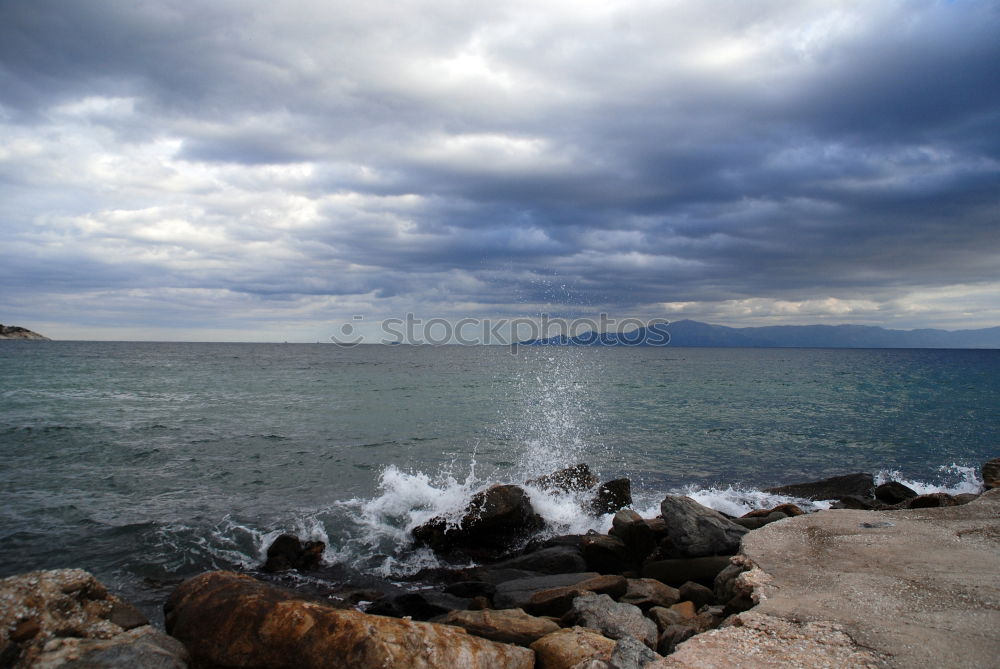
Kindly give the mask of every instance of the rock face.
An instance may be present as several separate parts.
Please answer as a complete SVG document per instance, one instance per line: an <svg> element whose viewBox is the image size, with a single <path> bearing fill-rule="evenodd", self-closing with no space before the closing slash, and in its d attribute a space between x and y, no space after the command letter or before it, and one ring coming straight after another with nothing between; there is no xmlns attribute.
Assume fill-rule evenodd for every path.
<svg viewBox="0 0 1000 669"><path fill-rule="evenodd" d="M321 565L323 552L327 546L322 541L313 541L301 542L298 537L288 534L283 534L276 538L267 551L266 563L262 567L264 571L277 572L292 569L303 571L317 568Z"/></svg>
<svg viewBox="0 0 1000 669"><path fill-rule="evenodd" d="M626 477L605 482L598 488L591 505L592 512L597 515L612 513L632 504L631 483Z"/></svg>
<svg viewBox="0 0 1000 669"><path fill-rule="evenodd" d="M542 528L543 522L540 516L534 512L528 496L523 489L515 485L494 485L473 497L457 527L449 527L445 518L436 518L414 529L412 533L417 543L426 545L439 552L459 551L473 556L488 557L499 556L517 542L525 540Z"/></svg>
<svg viewBox="0 0 1000 669"><path fill-rule="evenodd" d="M894 481L890 481L877 486L874 490L874 495L877 500L890 505L899 503L918 496L918 493L907 486L901 483Z"/></svg>
<svg viewBox="0 0 1000 669"><path fill-rule="evenodd" d="M815 500L838 499L845 496L856 496L864 498L872 498L874 488L874 477L867 473L856 473L810 482L793 484L765 489L767 493L792 496Z"/></svg>
<svg viewBox="0 0 1000 669"><path fill-rule="evenodd" d="M0 324L0 340L41 340L48 341L49 338L25 328L17 326L8 326Z"/></svg>
<svg viewBox="0 0 1000 669"><path fill-rule="evenodd" d="M475 637L456 627L373 616L350 610L340 610L297 599L291 594L246 576L228 572L209 572L184 582L171 595L165 607L167 631L186 645L196 666L210 666L281 669L407 667L415 669L454 669L458 667L478 669L532 669L534 655L527 649Z"/></svg>
<svg viewBox="0 0 1000 669"><path fill-rule="evenodd" d="M76 569L33 572L0 580L0 667L119 666L143 666L179 669L187 666L187 653L179 643L151 627L145 617L128 603L108 593L107 589L88 572ZM72 664L73 657L83 664Z"/></svg>
<svg viewBox="0 0 1000 669"><path fill-rule="evenodd" d="M527 646L539 639L560 629L559 625L551 620L530 615L521 609L507 609L503 610L453 611L435 622L460 627L475 635L498 642Z"/></svg>
<svg viewBox="0 0 1000 669"><path fill-rule="evenodd" d="M984 484L984 488L987 490L1000 487L1000 458L995 458L985 463L982 467L982 476Z"/></svg>
<svg viewBox="0 0 1000 669"><path fill-rule="evenodd" d="M655 648L657 639L657 626L651 619L645 617L639 608L629 604L618 603L606 595L586 594L576 598L570 610L561 620L562 624L575 625L598 630L606 636L616 640L628 636L638 639L651 648Z"/></svg>
<svg viewBox="0 0 1000 669"><path fill-rule="evenodd" d="M593 474L588 465L580 463L574 466L562 469L550 474L527 481L525 485L532 485L547 490L561 492L568 492L575 491L580 492L588 490L597 485L598 481L597 477Z"/></svg>
<svg viewBox="0 0 1000 669"><path fill-rule="evenodd" d="M684 557L700 557L713 555L734 554L739 548L741 539L750 530L729 520L716 511L703 506L689 497L669 495L661 502L661 511L673 547Z"/></svg>

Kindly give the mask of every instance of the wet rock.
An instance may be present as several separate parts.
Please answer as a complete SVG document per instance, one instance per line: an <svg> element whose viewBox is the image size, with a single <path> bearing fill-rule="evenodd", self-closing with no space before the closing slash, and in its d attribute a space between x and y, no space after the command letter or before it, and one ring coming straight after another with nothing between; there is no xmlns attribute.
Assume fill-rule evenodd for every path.
<svg viewBox="0 0 1000 669"><path fill-rule="evenodd" d="M681 599L678 590L655 579L645 578L627 579L627 592L619 598L618 602L631 604L638 607L644 612L655 606L668 607Z"/></svg>
<svg viewBox="0 0 1000 669"><path fill-rule="evenodd" d="M463 598L472 598L482 596L492 598L496 591L496 585L482 581L459 581L446 586L443 591L448 594Z"/></svg>
<svg viewBox="0 0 1000 669"><path fill-rule="evenodd" d="M666 525L672 545L686 557L698 557L714 555L733 554L738 550L742 537L749 530L726 518L720 513L702 505L689 497L683 496L668 495L661 504L661 513Z"/></svg>
<svg viewBox="0 0 1000 669"><path fill-rule="evenodd" d="M854 495L846 495L839 498L836 502L831 505L831 508L838 509L869 510L873 510L882 506L879 502L873 498L867 498Z"/></svg>
<svg viewBox="0 0 1000 669"><path fill-rule="evenodd" d="M872 498L874 488L874 477L867 473L855 473L846 475L833 477L817 481L792 484L764 489L767 493L784 495L814 500L821 500L838 499L845 496L852 495L864 498Z"/></svg>
<svg viewBox="0 0 1000 669"><path fill-rule="evenodd" d="M540 615L560 617L569 611L575 598L585 593L606 594L616 600L628 591L628 583L625 577L618 575L603 575L595 578L585 580L573 585L542 590L534 593L526 607L527 611L535 615Z"/></svg>
<svg viewBox="0 0 1000 669"><path fill-rule="evenodd" d="M692 601L697 609L707 605L715 604L716 600L713 590L703 585L690 581L683 584L678 590L679 599L682 601Z"/></svg>
<svg viewBox="0 0 1000 669"><path fill-rule="evenodd" d="M597 485L598 481L597 477L593 474L588 465L581 463L526 482L526 485L530 485L551 491L564 492L580 492L588 490Z"/></svg>
<svg viewBox="0 0 1000 669"><path fill-rule="evenodd" d="M938 492L939 493L931 493L917 496L907 500L904 504L904 508L913 509L953 506L957 505L954 497L949 494Z"/></svg>
<svg viewBox="0 0 1000 669"><path fill-rule="evenodd" d="M610 669L642 669L650 663L660 659L659 655L639 641L631 637L625 637L618 640L608 662Z"/></svg>
<svg viewBox="0 0 1000 669"><path fill-rule="evenodd" d="M560 630L559 625L551 620L530 615L521 609L507 609L503 610L455 611L448 613L435 622L461 627L472 634L498 642L527 646L544 636Z"/></svg>
<svg viewBox="0 0 1000 669"><path fill-rule="evenodd" d="M679 587L689 580L706 585L714 585L716 576L730 565L729 556L711 556L701 558L673 559L648 562L642 567L642 576L656 579L674 587Z"/></svg>
<svg viewBox="0 0 1000 669"><path fill-rule="evenodd" d="M543 527L543 520L532 508L529 497L521 487L514 485L495 485L473 496L457 527L449 527L445 518L437 517L412 530L412 535L418 544L426 545L440 553L460 552L475 557L495 559L519 542L524 541Z"/></svg>
<svg viewBox="0 0 1000 669"><path fill-rule="evenodd" d="M657 647L658 652L662 655L668 655L674 652L677 646L690 638L696 634L696 630L691 626L680 624L674 624L669 626L659 635Z"/></svg>
<svg viewBox="0 0 1000 669"><path fill-rule="evenodd" d="M33 667L45 657L53 666L60 666L72 653L61 654L60 649L81 645L84 653L106 651L108 655L141 655L146 646L161 641L144 616L130 604L109 593L104 585L88 572L76 568L32 572L0 580L0 667ZM160 644L166 667L186 667L187 656L168 640ZM131 651L125 647L132 644L144 645ZM125 635L131 630L139 630L134 634ZM55 654L46 656L49 650ZM96 645L89 641L102 642Z"/></svg>
<svg viewBox="0 0 1000 669"><path fill-rule="evenodd" d="M894 481L890 481L877 486L874 490L874 494L875 498L884 503L890 505L897 504L911 498L918 496L918 493L907 486L901 483Z"/></svg>
<svg viewBox="0 0 1000 669"><path fill-rule="evenodd" d="M616 602L606 595L586 594L576 598L570 610L560 621L563 625L577 625L598 630L606 636L613 639L620 639L626 636L631 636L641 641L651 648L655 648L657 635L657 630L654 622L644 616L639 608L632 605Z"/></svg>
<svg viewBox="0 0 1000 669"><path fill-rule="evenodd" d="M530 650L475 637L456 627L369 615L352 610L336 609L297 599L294 595L244 575L227 572L210 572L188 580L175 589L165 607L167 631L187 646L195 665L209 667L240 667L244 669L363 669L381 667L506 669L531 669L534 657Z"/></svg>
<svg viewBox="0 0 1000 669"><path fill-rule="evenodd" d="M758 529L766 525L789 517L781 512L775 511L768 515L764 516L743 517L732 519L733 522L749 530Z"/></svg>
<svg viewBox="0 0 1000 669"><path fill-rule="evenodd" d="M530 577L516 579L499 583L493 598L495 607L499 609L512 608L527 608L535 592L572 585L600 576L595 572L581 572L574 573Z"/></svg>
<svg viewBox="0 0 1000 669"><path fill-rule="evenodd" d="M796 505L791 503L783 503L769 509L757 509L744 514L742 518L765 517L777 512L789 517L794 516L803 515L804 511Z"/></svg>
<svg viewBox="0 0 1000 669"><path fill-rule="evenodd" d="M983 481L984 489L987 490L1000 487L1000 458L996 458L990 460L983 464L981 471Z"/></svg>
<svg viewBox="0 0 1000 669"><path fill-rule="evenodd" d="M615 513L610 534L621 539L624 543L635 562L641 562L654 550L662 538L654 528L658 526L648 522L631 509L622 509ZM663 537L667 535L665 523L660 519L659 526L662 526Z"/></svg>
<svg viewBox="0 0 1000 669"><path fill-rule="evenodd" d="M581 542L581 552L588 569L602 573L621 573L628 570L634 566L632 557L623 541L617 537L606 535L595 535L585 535Z"/></svg>
<svg viewBox="0 0 1000 669"><path fill-rule="evenodd" d="M573 626L548 635L531 644L530 648L536 652L536 669L571 669L582 662L593 660L609 661L617 642L591 630Z"/></svg>
<svg viewBox="0 0 1000 669"><path fill-rule="evenodd" d="M409 617L415 620L429 620L455 610L463 610L469 607L472 599L459 597L447 593L431 591L422 591L384 597L374 602L366 611L370 614L400 618Z"/></svg>
<svg viewBox="0 0 1000 669"><path fill-rule="evenodd" d="M612 513L632 504L631 483L628 478L620 478L603 483L597 490L591 504L591 511L596 515Z"/></svg>
<svg viewBox="0 0 1000 669"><path fill-rule="evenodd" d="M301 542L299 538L290 534L282 534L276 538L268 548L266 561L262 568L266 572L278 572L293 569L303 571L318 568L322 563L322 555L326 547L325 543L318 541Z"/></svg>
<svg viewBox="0 0 1000 669"><path fill-rule="evenodd" d="M587 564L579 548L570 546L552 546L502 561L490 566L495 569L516 569L545 574L555 574L579 572L587 569Z"/></svg>

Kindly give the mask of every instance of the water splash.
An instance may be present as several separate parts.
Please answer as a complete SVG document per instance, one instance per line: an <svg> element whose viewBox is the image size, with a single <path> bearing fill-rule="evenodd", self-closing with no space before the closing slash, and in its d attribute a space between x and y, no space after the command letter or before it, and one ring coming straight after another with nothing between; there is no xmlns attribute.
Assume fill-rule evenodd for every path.
<svg viewBox="0 0 1000 669"><path fill-rule="evenodd" d="M890 481L894 481L904 484L919 494L942 492L953 495L970 493L977 494L983 490L983 482L978 468L954 463L948 465L942 465L938 469L941 473L941 478L937 483L905 478L899 470L885 469L879 471L875 476L875 484L879 485Z"/></svg>

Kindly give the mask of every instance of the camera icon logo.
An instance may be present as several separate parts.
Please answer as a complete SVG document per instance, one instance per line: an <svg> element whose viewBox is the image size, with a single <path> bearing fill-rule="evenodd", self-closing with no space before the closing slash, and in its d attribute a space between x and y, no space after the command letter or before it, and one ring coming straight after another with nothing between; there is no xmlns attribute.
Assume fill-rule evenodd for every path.
<svg viewBox="0 0 1000 669"><path fill-rule="evenodd" d="M337 329L337 333L330 336L330 340L335 344L342 347L352 347L363 342L364 337L356 332L355 326L350 322L345 322ZM363 321L363 315L354 315L351 321L358 322Z"/></svg>

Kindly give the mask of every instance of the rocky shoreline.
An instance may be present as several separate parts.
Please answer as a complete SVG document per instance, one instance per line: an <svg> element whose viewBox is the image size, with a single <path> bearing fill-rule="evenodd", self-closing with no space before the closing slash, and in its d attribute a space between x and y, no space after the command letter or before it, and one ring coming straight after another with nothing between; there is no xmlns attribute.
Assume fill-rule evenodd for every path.
<svg viewBox="0 0 1000 669"><path fill-rule="evenodd" d="M860 631L785 611L776 602L774 582L781 579L782 563L761 549L790 536L813 537L824 522L840 522L852 513L873 519L856 523L866 531L892 526L898 514L945 513L964 504L987 520L986 536L1000 535L992 504L998 495L920 495L897 482L876 486L870 474L857 474L771 489L774 494L835 501L836 510L810 514L790 503L732 518L678 495L665 495L657 518L643 518L632 510L628 479L599 483L586 465L577 465L530 482L556 492L589 493L594 514L615 512L609 533L536 538L543 525L523 487L497 484L473 496L458 522L438 517L412 530L414 547L426 546L455 566L424 570L404 582L349 583L328 590L312 586L290 590L294 574L334 574L337 566L322 564L324 545L284 534L272 543L259 573L207 572L178 585L165 605L167 635L151 626L135 608L112 595L94 577L78 569L35 572L0 580L0 667L398 667L511 669L632 669L709 666L812 666L803 658L818 657L816 666L895 666L883 651L861 648L853 641ZM1000 487L1000 458L983 465L984 488ZM828 565L814 564L820 579Z"/></svg>
<svg viewBox="0 0 1000 669"><path fill-rule="evenodd" d="M9 326L0 324L0 340L27 340L50 341L49 338L36 332L30 330L19 326Z"/></svg>

